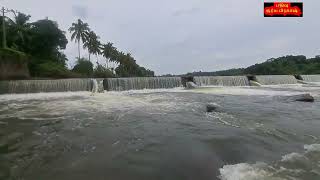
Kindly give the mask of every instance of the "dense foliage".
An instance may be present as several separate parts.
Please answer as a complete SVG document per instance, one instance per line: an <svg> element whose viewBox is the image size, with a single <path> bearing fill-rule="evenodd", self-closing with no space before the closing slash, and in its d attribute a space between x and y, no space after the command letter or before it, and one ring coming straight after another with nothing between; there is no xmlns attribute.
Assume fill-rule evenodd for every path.
<svg viewBox="0 0 320 180"><path fill-rule="evenodd" d="M320 74L320 56L315 56L317 57L307 59L306 57L301 55L297 56L291 56L287 56L276 58L272 58L262 63L253 65L247 68L231 69L222 71L210 72L198 72L188 73L188 75L201 76L223 76L246 75L284 75L307 74Z"/></svg>
<svg viewBox="0 0 320 180"><path fill-rule="evenodd" d="M79 58L76 64L72 70L74 72L80 74L85 77L92 77L93 73L93 65L89 60L82 58L80 60Z"/></svg>
<svg viewBox="0 0 320 180"><path fill-rule="evenodd" d="M17 13L13 12L14 18L5 17L5 39L3 39L2 23L3 17L0 15L0 38L1 42L5 42L0 52L0 56L5 53L4 49L9 49L9 52L15 52L16 55L22 54L28 56L29 69L32 76L37 77L63 78L74 77L117 77L140 76L154 76L154 72L139 66L134 58L130 55L117 50L112 43L108 43L104 44L100 42L100 38L90 29L88 24L83 22L80 19L69 28L69 32L71 33L71 40L76 42L78 45L78 60L75 66L70 71L66 66L68 60L66 56L62 51L66 48L68 41L66 37L66 33L60 29L57 22L47 19L42 19L34 22L30 22L30 16L22 13ZM83 48L88 50L89 55L89 59L87 60L81 57L81 43ZM106 61L106 67L98 63L99 56L103 56ZM91 55L96 55L96 66L91 61ZM112 68L108 66L110 62L115 66Z"/></svg>

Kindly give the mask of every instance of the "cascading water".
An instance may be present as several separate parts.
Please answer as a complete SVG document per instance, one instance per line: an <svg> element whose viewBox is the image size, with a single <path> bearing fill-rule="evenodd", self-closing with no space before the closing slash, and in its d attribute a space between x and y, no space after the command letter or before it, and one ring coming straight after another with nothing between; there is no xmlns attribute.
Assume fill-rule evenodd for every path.
<svg viewBox="0 0 320 180"><path fill-rule="evenodd" d="M245 76L196 76L195 78L194 76L195 83L199 86L249 86L249 81L247 77Z"/></svg>
<svg viewBox="0 0 320 180"><path fill-rule="evenodd" d="M312 82L320 82L320 75L301 75L301 76L303 80L303 81Z"/></svg>
<svg viewBox="0 0 320 180"><path fill-rule="evenodd" d="M103 83L103 79L91 79L92 84L92 88L91 92L94 93L100 93L104 91Z"/></svg>
<svg viewBox="0 0 320 180"><path fill-rule="evenodd" d="M98 87L99 89L98 84L98 83L96 79L92 79L91 82L92 80L92 93L98 93Z"/></svg>
<svg viewBox="0 0 320 180"><path fill-rule="evenodd" d="M288 84L297 84L297 80L294 76L288 75L258 75L260 76L255 76L257 81L263 85L271 85Z"/></svg>
<svg viewBox="0 0 320 180"><path fill-rule="evenodd" d="M11 93L29 93L48 92L55 92L76 91L90 91L91 89L91 83L90 79L63 79L59 80L28 80L6 81L0 81L0 94Z"/></svg>
<svg viewBox="0 0 320 180"><path fill-rule="evenodd" d="M181 78L179 77L138 77L136 78L112 78L104 80L108 82L105 83L106 88L110 91L119 91L130 90L149 89L153 89L172 88L179 87L182 85Z"/></svg>

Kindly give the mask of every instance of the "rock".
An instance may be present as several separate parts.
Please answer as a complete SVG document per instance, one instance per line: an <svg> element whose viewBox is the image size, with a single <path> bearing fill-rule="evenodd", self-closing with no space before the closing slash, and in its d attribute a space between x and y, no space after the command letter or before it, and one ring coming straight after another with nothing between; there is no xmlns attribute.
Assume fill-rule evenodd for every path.
<svg viewBox="0 0 320 180"><path fill-rule="evenodd" d="M296 98L295 101L311 102L314 102L314 97L309 94L304 94L294 97Z"/></svg>
<svg viewBox="0 0 320 180"><path fill-rule="evenodd" d="M194 89L198 87L194 82L187 82L186 85L186 89Z"/></svg>
<svg viewBox="0 0 320 180"><path fill-rule="evenodd" d="M186 83L189 82L194 82L194 77L192 76L182 76L181 79L182 84L185 88L186 87Z"/></svg>
<svg viewBox="0 0 320 180"><path fill-rule="evenodd" d="M298 94L300 95L295 95L286 97L286 100L290 101L294 101L309 102L314 102L314 97L309 94Z"/></svg>
<svg viewBox="0 0 320 180"><path fill-rule="evenodd" d="M218 105L214 104L208 104L206 107L206 112L214 112L220 107Z"/></svg>
<svg viewBox="0 0 320 180"><path fill-rule="evenodd" d="M259 82L251 80L249 82L251 86L258 86L258 87L262 86Z"/></svg>
<svg viewBox="0 0 320 180"><path fill-rule="evenodd" d="M297 80L298 83L303 84L309 84L309 83L302 80Z"/></svg>

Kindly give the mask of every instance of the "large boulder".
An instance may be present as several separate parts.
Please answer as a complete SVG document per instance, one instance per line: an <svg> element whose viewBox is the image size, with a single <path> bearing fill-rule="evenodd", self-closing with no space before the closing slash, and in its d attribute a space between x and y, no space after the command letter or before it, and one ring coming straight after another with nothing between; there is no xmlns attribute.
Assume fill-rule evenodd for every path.
<svg viewBox="0 0 320 180"><path fill-rule="evenodd" d="M220 106L214 103L209 103L211 104L207 104L206 107L206 112L216 112L219 108Z"/></svg>
<svg viewBox="0 0 320 180"><path fill-rule="evenodd" d="M301 94L297 95L287 96L286 95L285 100L289 101L293 101L308 102L314 102L314 97L309 94Z"/></svg>
<svg viewBox="0 0 320 180"><path fill-rule="evenodd" d="M194 82L186 82L186 89L194 89L198 87Z"/></svg>

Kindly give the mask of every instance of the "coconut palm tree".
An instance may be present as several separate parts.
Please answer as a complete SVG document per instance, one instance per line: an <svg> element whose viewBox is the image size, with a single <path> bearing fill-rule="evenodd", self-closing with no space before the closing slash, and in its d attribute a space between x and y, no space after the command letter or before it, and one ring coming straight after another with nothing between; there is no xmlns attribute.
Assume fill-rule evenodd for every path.
<svg viewBox="0 0 320 180"><path fill-rule="evenodd" d="M86 41L85 39L83 47L88 49L89 57L89 62L90 60L90 55L92 54L96 55L96 58L100 53L101 55L101 44L99 40L99 36L98 36L92 31L86 33Z"/></svg>
<svg viewBox="0 0 320 180"><path fill-rule="evenodd" d="M107 69L108 67L109 60L111 62L118 63L118 53L117 49L113 46L113 43L109 43L111 42L108 43L104 45L103 44L102 53L103 55L106 59Z"/></svg>
<svg viewBox="0 0 320 180"><path fill-rule="evenodd" d="M72 33L71 39L72 41L74 40L78 43L78 47L79 59L81 58L80 55L80 41L85 42L86 40L86 35L90 30L89 26L86 22L85 24L81 19L78 19L77 23L72 23L72 25L69 29L69 32Z"/></svg>
<svg viewBox="0 0 320 180"><path fill-rule="evenodd" d="M17 13L14 11L12 11L15 17L13 21L9 18L8 18L12 28L14 34L13 41L19 43L19 42L23 45L25 44L25 40L28 38L30 39L30 30L31 24L29 23L30 15L27 15L19 12Z"/></svg>

